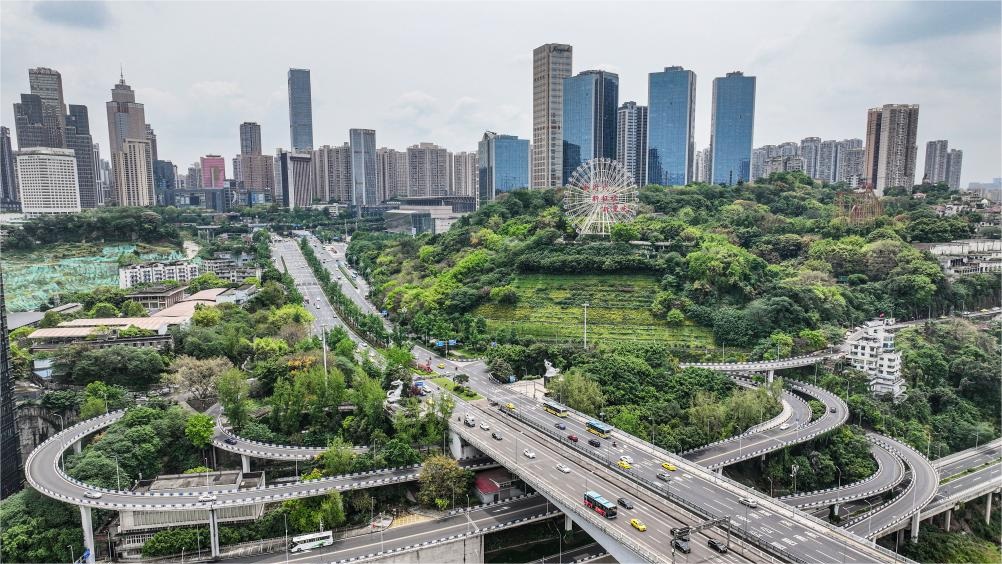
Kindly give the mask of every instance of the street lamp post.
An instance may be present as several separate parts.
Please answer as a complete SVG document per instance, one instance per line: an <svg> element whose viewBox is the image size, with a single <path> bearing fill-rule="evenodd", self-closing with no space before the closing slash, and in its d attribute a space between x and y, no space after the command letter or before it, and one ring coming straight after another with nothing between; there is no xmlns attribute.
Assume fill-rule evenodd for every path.
<svg viewBox="0 0 1002 564"><path fill-rule="evenodd" d="M586 350L587 348L587 309L590 303L586 302L583 304L584 310L584 324L583 341L583 345Z"/></svg>
<svg viewBox="0 0 1002 564"><path fill-rule="evenodd" d="M121 492L120 475L119 469L120 467L119 459L118 455L114 455L114 457L116 461L116 473L117 489Z"/></svg>
<svg viewBox="0 0 1002 564"><path fill-rule="evenodd" d="M75 556L72 545L68 545L66 546L70 549L71 555L71 561L74 562L76 561Z"/></svg>
<svg viewBox="0 0 1002 564"><path fill-rule="evenodd" d="M841 479L842 473L841 469L837 466L836 465L836 469L838 473L838 488L841 488Z"/></svg>

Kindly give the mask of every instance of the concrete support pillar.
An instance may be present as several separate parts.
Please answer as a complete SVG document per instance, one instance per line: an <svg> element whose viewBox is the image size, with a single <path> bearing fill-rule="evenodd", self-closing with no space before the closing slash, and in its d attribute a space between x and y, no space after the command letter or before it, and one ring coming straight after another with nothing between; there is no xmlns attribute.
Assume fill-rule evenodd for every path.
<svg viewBox="0 0 1002 564"><path fill-rule="evenodd" d="M992 499L993 493L989 492L986 497L985 518L986 524L990 524L991 509L992 503Z"/></svg>
<svg viewBox="0 0 1002 564"><path fill-rule="evenodd" d="M835 503L832 508L834 516L835 515L839 515L840 508L840 504L839 503Z"/></svg>
<svg viewBox="0 0 1002 564"><path fill-rule="evenodd" d="M913 516L911 520L911 543L917 543L919 535L919 530L920 526L921 516L920 512L916 512Z"/></svg>
<svg viewBox="0 0 1002 564"><path fill-rule="evenodd" d="M768 374L767 375L767 382L770 384L774 381L775 370L769 370Z"/></svg>
<svg viewBox="0 0 1002 564"><path fill-rule="evenodd" d="M904 541L904 539L905 529L900 529L897 531L896 546L896 547L901 545Z"/></svg>
<svg viewBox="0 0 1002 564"><path fill-rule="evenodd" d="M567 533L568 532L572 531L573 527L573 522L569 515L565 515L564 524L564 529Z"/></svg>
<svg viewBox="0 0 1002 564"><path fill-rule="evenodd" d="M80 454L82 450L82 445L81 441L78 440L72 444L72 447L75 454Z"/></svg>
<svg viewBox="0 0 1002 564"><path fill-rule="evenodd" d="M944 532L949 532L951 527L952 508L944 513L944 526L943 528Z"/></svg>
<svg viewBox="0 0 1002 564"><path fill-rule="evenodd" d="M218 560L219 556L219 541L218 526L216 512L214 509L209 509L209 525L210 539L211 555L213 560Z"/></svg>
<svg viewBox="0 0 1002 564"><path fill-rule="evenodd" d="M250 473L250 457L244 454L240 454L241 458L242 471L245 473Z"/></svg>
<svg viewBox="0 0 1002 564"><path fill-rule="evenodd" d="M87 506L80 506L81 519L84 541L84 548L89 553L85 561L90 564L95 563L95 548L93 528L91 512L91 508Z"/></svg>

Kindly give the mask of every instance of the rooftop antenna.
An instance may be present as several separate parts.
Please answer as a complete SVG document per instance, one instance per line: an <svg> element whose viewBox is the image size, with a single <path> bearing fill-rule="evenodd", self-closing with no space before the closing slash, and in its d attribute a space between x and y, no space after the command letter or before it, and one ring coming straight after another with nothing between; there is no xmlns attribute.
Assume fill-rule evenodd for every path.
<svg viewBox="0 0 1002 564"><path fill-rule="evenodd" d="M124 67L121 62L120 65L120 84L125 84L124 81Z"/></svg>

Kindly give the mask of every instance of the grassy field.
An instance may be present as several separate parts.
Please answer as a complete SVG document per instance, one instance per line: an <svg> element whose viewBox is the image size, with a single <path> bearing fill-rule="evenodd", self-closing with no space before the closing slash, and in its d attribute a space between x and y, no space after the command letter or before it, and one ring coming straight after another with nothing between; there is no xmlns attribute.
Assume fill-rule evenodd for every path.
<svg viewBox="0 0 1002 564"><path fill-rule="evenodd" d="M513 326L521 335L530 335L543 341L556 342L583 339L584 304L588 303L588 341L597 343L604 340L623 341L656 341L663 342L674 348L700 350L713 347L712 333L708 329L690 324L674 327L654 318L650 313L649 308L658 290L657 278L641 275L522 275L513 284L519 297L517 305L486 304L477 308L476 313L486 318L489 331Z"/></svg>
<svg viewBox="0 0 1002 564"><path fill-rule="evenodd" d="M456 384L448 378L444 377L439 377L437 378L432 378L431 381L443 389L448 390L455 393ZM463 399L469 401L479 400L483 398L478 393L470 391L472 392L457 393L458 396Z"/></svg>

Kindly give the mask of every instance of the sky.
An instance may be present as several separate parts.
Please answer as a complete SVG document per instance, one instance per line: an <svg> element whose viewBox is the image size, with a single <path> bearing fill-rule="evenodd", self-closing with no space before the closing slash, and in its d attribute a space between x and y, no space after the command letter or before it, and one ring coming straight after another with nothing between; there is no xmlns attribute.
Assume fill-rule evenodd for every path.
<svg viewBox="0 0 1002 564"><path fill-rule="evenodd" d="M473 150L486 129L531 139L531 49L543 43L571 43L574 72L601 68L620 74L620 101L647 102L647 74L677 64L697 73L696 148L708 147L712 80L736 69L757 78L754 146L818 136L824 139L865 138L866 109L888 103L920 104L916 181L921 180L926 141L943 138L964 152L962 184L1002 176L1002 62L1001 3L997 2L550 2L212 2L33 2L6 0L0 4L0 122L13 130L13 105L28 88L27 68L44 65L62 72L65 102L88 105L92 134L107 160L108 135L105 105L122 69L157 134L159 158L173 161L182 172L202 154L222 154L229 160L239 152L239 123L249 120L261 123L265 152L290 145L286 75L289 67L312 69L314 146L347 142L349 128L375 128L378 145L401 149L420 142L434 142L453 151Z"/></svg>

